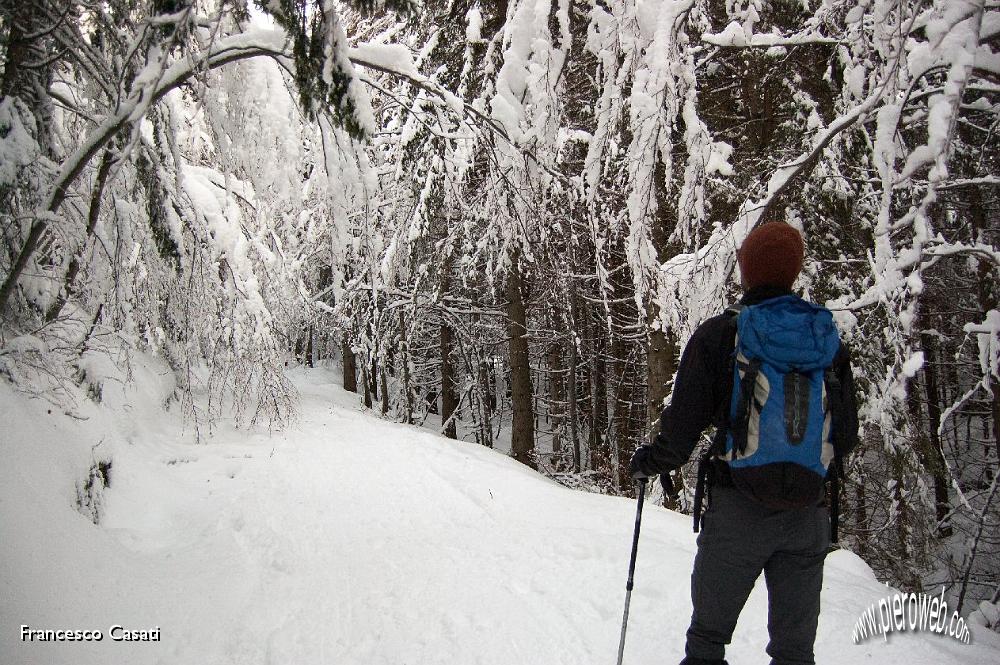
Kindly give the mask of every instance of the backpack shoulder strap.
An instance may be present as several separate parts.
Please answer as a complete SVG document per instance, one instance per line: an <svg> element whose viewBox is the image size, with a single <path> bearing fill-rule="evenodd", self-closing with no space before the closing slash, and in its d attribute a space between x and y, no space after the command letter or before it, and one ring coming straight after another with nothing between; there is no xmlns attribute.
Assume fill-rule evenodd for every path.
<svg viewBox="0 0 1000 665"><path fill-rule="evenodd" d="M737 302L730 305L724 310L724 313L732 317L735 326L735 320L738 316L743 310L746 306L741 303Z"/></svg>
<svg viewBox="0 0 1000 665"><path fill-rule="evenodd" d="M702 521L702 513L703 503L706 497L711 502L711 490L715 479L711 461L714 456L725 454L726 437L729 426L730 397L735 366L735 350L737 331L737 318L745 306L740 303L735 303L725 308L724 313L727 317L727 330L724 336L721 351L726 360L726 370L724 374L724 398L721 402L715 417L716 432L715 439L705 453L699 460L698 473L693 510L693 531L698 534Z"/></svg>
<svg viewBox="0 0 1000 665"><path fill-rule="evenodd" d="M740 387L737 399L735 420L731 425L731 430L733 435L735 452L741 455L745 453L747 446L747 441L751 411L751 406L755 397L755 385L761 366L761 360L751 357L740 382Z"/></svg>
<svg viewBox="0 0 1000 665"><path fill-rule="evenodd" d="M724 374L723 395L714 421L716 426L716 436L711 449L714 454L721 455L725 453L726 443L726 435L730 427L730 415L732 384L735 367L735 352L737 333L737 318L746 306L737 302L726 307L723 314L728 317L727 324L727 331L723 338L722 356L727 360Z"/></svg>

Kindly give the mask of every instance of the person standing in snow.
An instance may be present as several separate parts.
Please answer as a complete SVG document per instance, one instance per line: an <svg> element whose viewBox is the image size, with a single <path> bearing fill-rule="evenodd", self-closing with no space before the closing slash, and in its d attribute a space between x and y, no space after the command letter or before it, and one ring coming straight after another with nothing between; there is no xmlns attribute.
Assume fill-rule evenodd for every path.
<svg viewBox="0 0 1000 665"><path fill-rule="evenodd" d="M701 524L696 498L695 530L701 525L691 584L693 610L682 665L721 665L741 611L759 575L763 571L769 595L767 652L773 665L813 665L824 561L831 542L831 519L825 499L825 480L836 477L839 462L857 442L857 407L848 349L841 344L829 311L801 300L791 289L802 267L804 248L799 232L783 222L770 222L755 229L747 237L737 255L744 294L739 305L700 324L683 351L669 405L662 411L660 428L651 445L640 446L631 460L630 471L635 479L660 475L665 488L673 494L669 473L687 462L706 427L716 425L717 436L699 471L699 486L706 475L711 481L710 503ZM813 438L815 442L811 471L803 458ZM779 459L781 446L798 462Z"/></svg>

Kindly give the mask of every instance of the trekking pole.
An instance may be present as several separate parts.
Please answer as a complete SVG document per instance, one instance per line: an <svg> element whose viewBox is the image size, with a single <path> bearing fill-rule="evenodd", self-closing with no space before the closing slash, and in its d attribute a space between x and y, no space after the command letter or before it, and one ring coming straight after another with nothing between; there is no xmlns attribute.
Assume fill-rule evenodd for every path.
<svg viewBox="0 0 1000 665"><path fill-rule="evenodd" d="M637 508L626 589L625 604L618 655L617 665L622 665L625 640L630 604L631 593L633 588L634 571L635 567L641 522L642 511L647 479L641 477L638 481L639 487Z"/></svg>

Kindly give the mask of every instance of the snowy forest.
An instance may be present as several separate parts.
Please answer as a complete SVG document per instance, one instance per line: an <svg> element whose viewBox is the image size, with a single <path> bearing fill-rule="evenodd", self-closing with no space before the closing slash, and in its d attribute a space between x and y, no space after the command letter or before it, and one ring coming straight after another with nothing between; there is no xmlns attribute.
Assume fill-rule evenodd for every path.
<svg viewBox="0 0 1000 665"><path fill-rule="evenodd" d="M755 225L781 219L803 232L807 263L795 287L805 298L829 307L851 351L862 412L862 443L848 460L841 490L841 546L859 555L883 581L913 592L942 587L963 616L1000 593L1000 2L984 0L2 0L0 18L0 378L17 390L72 415L82 399L101 402L106 365L128 372L138 353L169 364L176 385L163 405L210 447L219 420L232 417L245 431L278 431L297 422L299 397L287 374L291 367L342 366L344 388L379 417L499 451L560 483L586 492L634 496L627 460L656 428L684 345L697 325L740 297L735 251ZM680 494L667 507L690 514L695 468L674 474Z"/></svg>

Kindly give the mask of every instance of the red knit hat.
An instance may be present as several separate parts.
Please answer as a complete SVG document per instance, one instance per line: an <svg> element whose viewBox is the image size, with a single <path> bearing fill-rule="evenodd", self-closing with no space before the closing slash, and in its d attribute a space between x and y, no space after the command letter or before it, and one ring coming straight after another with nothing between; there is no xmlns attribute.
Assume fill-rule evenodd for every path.
<svg viewBox="0 0 1000 665"><path fill-rule="evenodd" d="M759 286L771 286L790 289L801 270L804 256L804 245L800 233L793 227L783 222L768 222L756 228L747 236L739 250L737 256L744 290L750 290Z"/></svg>

